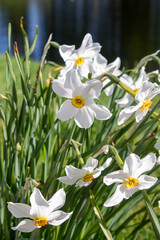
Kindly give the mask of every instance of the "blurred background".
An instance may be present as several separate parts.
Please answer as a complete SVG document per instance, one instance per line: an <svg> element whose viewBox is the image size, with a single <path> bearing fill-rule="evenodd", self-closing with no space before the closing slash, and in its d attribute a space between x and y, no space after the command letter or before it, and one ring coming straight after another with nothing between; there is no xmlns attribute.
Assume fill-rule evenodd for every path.
<svg viewBox="0 0 160 240"><path fill-rule="evenodd" d="M107 58L109 62L113 61L118 55L122 61L122 66L131 67L144 56L154 52L160 48L160 0L22 0L0 0L0 54L4 54L7 49L8 27L8 23L11 22L12 26L12 47L15 40L17 41L20 53L23 55L23 41L19 24L21 15L24 17L24 26L28 34L30 42L32 42L35 32L35 26L39 25L39 34L36 48L32 56L33 59L37 61L40 59L44 46L50 34L53 33L53 40L58 42L60 44L66 44L70 45L75 44L77 49L79 47L84 36L88 32L92 34L94 42L99 42L102 46L101 53ZM57 50L51 49L47 59L61 63L62 61Z"/></svg>

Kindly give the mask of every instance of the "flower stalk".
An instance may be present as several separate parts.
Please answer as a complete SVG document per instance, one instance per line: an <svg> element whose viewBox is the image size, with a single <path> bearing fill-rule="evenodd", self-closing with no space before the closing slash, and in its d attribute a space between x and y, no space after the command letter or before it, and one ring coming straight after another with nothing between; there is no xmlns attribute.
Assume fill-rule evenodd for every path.
<svg viewBox="0 0 160 240"><path fill-rule="evenodd" d="M106 225L100 210L97 205L95 199L94 195L91 189L89 191L90 198L93 208L94 211L96 216L97 216L99 223L100 226L104 234L108 240L113 240L112 236L109 230Z"/></svg>

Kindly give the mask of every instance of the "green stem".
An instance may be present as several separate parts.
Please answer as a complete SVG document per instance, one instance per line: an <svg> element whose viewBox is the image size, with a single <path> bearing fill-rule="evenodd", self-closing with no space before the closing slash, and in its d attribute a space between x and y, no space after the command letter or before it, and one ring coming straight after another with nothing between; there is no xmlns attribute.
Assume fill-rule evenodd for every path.
<svg viewBox="0 0 160 240"><path fill-rule="evenodd" d="M143 195L145 202L147 211L151 222L154 230L158 240L159 238L160 240L160 225L157 217L152 206L147 194L146 190L142 190Z"/></svg>
<svg viewBox="0 0 160 240"><path fill-rule="evenodd" d="M81 154L77 146L76 141L74 141L73 139L71 140L76 152L78 158L81 164L84 164L83 157L82 159Z"/></svg>
<svg viewBox="0 0 160 240"><path fill-rule="evenodd" d="M112 236L106 225L102 215L96 203L94 195L92 191L91 190L90 188L89 192L90 198L93 208L94 211L96 216L97 216L99 223L100 226L104 234L108 240L113 240Z"/></svg>
<svg viewBox="0 0 160 240"><path fill-rule="evenodd" d="M122 170L123 168L123 166L124 164L121 158L118 153L117 149L110 145L109 146L110 150L111 150L115 157L117 163Z"/></svg>

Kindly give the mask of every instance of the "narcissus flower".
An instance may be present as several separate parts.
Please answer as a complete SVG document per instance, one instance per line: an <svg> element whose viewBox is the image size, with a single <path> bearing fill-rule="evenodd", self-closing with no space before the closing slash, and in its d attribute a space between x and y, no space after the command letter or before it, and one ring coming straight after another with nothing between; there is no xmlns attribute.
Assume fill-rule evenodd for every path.
<svg viewBox="0 0 160 240"><path fill-rule="evenodd" d="M148 80L145 70L145 67L142 67L139 75L138 79L134 82L132 78L126 74L123 75L120 79L122 83L123 83L131 89L137 94L139 90L142 86L145 81L149 81ZM118 99L114 101L119 104L120 104L121 107L126 107L130 105L134 102L134 98L128 93L126 93L122 99Z"/></svg>
<svg viewBox="0 0 160 240"><path fill-rule="evenodd" d="M98 77L99 79L102 74L102 76L106 73L111 74L117 76L121 74L121 71L119 69L121 62L120 58L118 56L114 62L108 64L108 62L106 58L105 58L100 54L99 54L94 58L93 63L90 68L90 72L92 73L92 78L96 78L95 79ZM113 83L112 85L104 89L105 94L108 96L109 96L113 93L114 87ZM105 86L111 81L106 77L102 77L103 81L103 86Z"/></svg>
<svg viewBox="0 0 160 240"><path fill-rule="evenodd" d="M94 179L100 176L101 172L109 166L112 160L112 158L108 158L104 164L101 167L97 168L96 168L98 164L98 160L91 157L87 160L87 162L83 167L82 169L79 169L71 165L67 165L65 168L65 171L67 176L61 177L58 178L58 180L65 184L72 185L76 183L76 187L79 186L88 186L93 180Z"/></svg>
<svg viewBox="0 0 160 240"><path fill-rule="evenodd" d="M98 98L101 92L103 85L100 81L96 80L92 80L85 82L87 83L82 83L76 71L73 70L67 73L66 80L62 82L58 80L54 80L52 87L54 92L60 96L62 97L69 98L69 99L64 102L61 106L57 116L60 120L65 121L74 117L74 119L77 125L81 128L88 128L93 124L94 118L94 117L99 120L105 120L109 119L112 115L108 109L104 106L95 103L93 99Z"/></svg>
<svg viewBox="0 0 160 240"><path fill-rule="evenodd" d="M75 45L70 46L68 45L61 45L59 51L61 56L65 62L65 67L61 70L60 74L63 75L65 74L72 69L74 69L78 71L78 74L83 77L88 77L89 69L93 59L100 51L101 47L99 43L93 43L92 37L89 33L87 34L86 34L79 49L75 50Z"/></svg>
<svg viewBox="0 0 160 240"><path fill-rule="evenodd" d="M160 86L157 86L157 84L154 84L150 82L145 81L142 86L139 90L135 97L135 99L138 103L137 105L128 107L122 110L119 115L118 120L118 125L120 125L124 123L134 112L135 114L136 122L139 122L145 117L153 103L151 100L153 98L158 94L160 93Z"/></svg>
<svg viewBox="0 0 160 240"><path fill-rule="evenodd" d="M19 218L28 218L23 220L15 227L12 227L12 230L17 230L23 232L32 232L34 229L39 228L48 224L55 226L57 226L61 224L65 221L71 216L72 212L68 213L58 210L59 209L64 205L66 199L66 195L63 189L58 190L52 197L49 201L46 201L42 195L39 189L35 188L34 189L34 190L30 197L31 206L21 203L16 203L8 202L8 208L14 217Z"/></svg>
<svg viewBox="0 0 160 240"><path fill-rule="evenodd" d="M104 204L105 207L111 207L116 205L120 203L123 199L127 199L129 198L138 190L148 189L153 186L158 179L157 178L146 175L140 175L143 173L147 171L151 170L156 163L156 158L155 154L151 153L141 160L136 154L132 153L126 159L124 165L123 170L119 170L111 173L105 176L103 180L103 181L106 185L110 185L114 183L119 183L121 184L117 186L117 188L115 192Z"/></svg>

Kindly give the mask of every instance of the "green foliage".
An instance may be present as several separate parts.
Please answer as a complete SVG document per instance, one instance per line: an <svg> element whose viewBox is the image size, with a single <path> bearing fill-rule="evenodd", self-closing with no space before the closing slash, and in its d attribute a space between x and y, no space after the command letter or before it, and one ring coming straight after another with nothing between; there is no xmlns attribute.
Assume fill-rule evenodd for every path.
<svg viewBox="0 0 160 240"><path fill-rule="evenodd" d="M10 49L6 54L6 64L4 60L5 56L0 56L1 101L0 110L1 127L2 131L0 145L0 181L1 185L0 194L0 233L1 239L13 240L14 239L44 239L71 240L106 239L100 227L99 222L105 228L104 232L107 234L107 227L115 240L122 239L155 239L154 231L152 229L145 206L142 192L137 192L132 198L123 201L120 205L110 208L105 208L103 205L105 201L115 190L115 185L107 186L103 184L103 178L106 174L119 168L116 162L116 157L113 150L113 161L110 167L105 170L99 178L94 180L89 187L79 188L72 186L67 186L59 182L57 178L64 175L64 167L68 164L72 164L76 167L82 167L82 163L78 160L82 157L84 162L99 151L103 145L107 144L114 145L123 161L132 151L142 157L151 152L156 152L154 145L156 141L155 137L159 130L159 115L156 117L152 114L159 111L159 103L155 104L150 112L138 126L132 118L125 124L121 126L117 126L117 114L119 111L119 107L114 101L118 96L123 94L123 90L116 86L112 96L108 97L102 95L102 100L105 106L109 108L113 115L109 120L101 122L96 120L93 126L88 130L78 128L72 120L63 123L57 120L56 115L62 100L52 91L51 82L52 78L50 77L49 85L45 84L49 73L52 69L54 64L44 60L50 45L52 35L46 44L42 58L40 63L36 63L30 60L30 55L33 51L35 46L38 33L37 29L31 48L29 45L27 35L21 23L21 28L24 39L24 44L25 54L24 59L20 58L19 53L15 51L15 58L10 57ZM11 227L17 224L18 220L13 217L7 209L7 202L11 201L14 202L29 203L29 198L34 186L34 180L37 182L45 198L49 199L59 188L64 187L67 194L67 200L63 210L67 212L73 211L71 218L60 226L57 227L47 226L37 230L30 234L11 231ZM159 198L159 180L152 188L147 191L154 208L157 207L157 202ZM101 166L104 162L107 156L103 153L97 157ZM78 147L80 155L77 156L77 152L72 139L83 144ZM90 200L89 192L90 188L94 196L94 202ZM159 170L156 166L152 172L158 174ZM92 204L99 212L95 215L93 209ZM96 217L103 216L103 223ZM52 77L55 77L58 72L52 72ZM137 74L140 70L136 68ZM149 237L146 237L146 230ZM111 156L110 152L107 157ZM147 208L151 208L150 204Z"/></svg>

